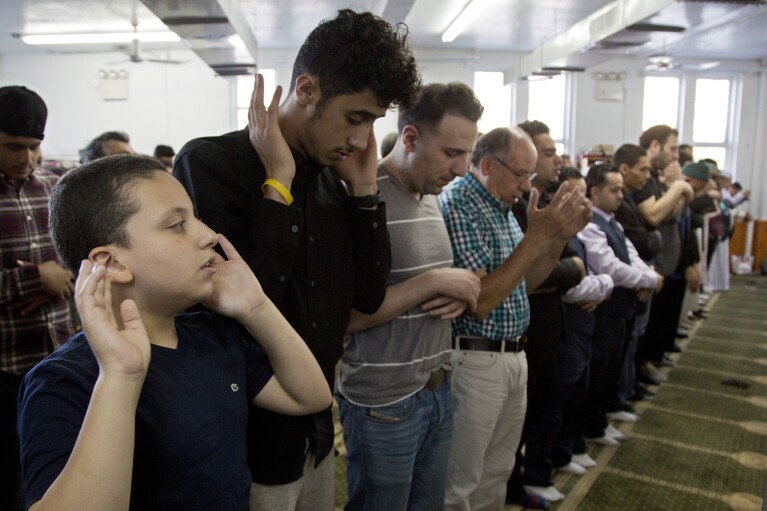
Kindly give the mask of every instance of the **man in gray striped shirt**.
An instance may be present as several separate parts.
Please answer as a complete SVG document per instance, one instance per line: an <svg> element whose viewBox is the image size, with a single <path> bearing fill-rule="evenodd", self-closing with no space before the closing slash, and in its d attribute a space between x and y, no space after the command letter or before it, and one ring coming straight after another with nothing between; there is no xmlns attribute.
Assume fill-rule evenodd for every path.
<svg viewBox="0 0 767 511"><path fill-rule="evenodd" d="M379 163L378 187L388 209L387 227L391 238L392 264L384 303L373 316L353 312L344 349L336 391L347 452L347 475L349 498L346 509L384 510L403 509L442 510L444 500L447 466L453 431L453 405L448 376L452 366L451 319L475 309L480 286L478 277L468 270L453 268L453 252L436 196L454 178L466 174L469 157L478 132L477 125L483 108L469 87L460 83L426 85L419 103L399 114L398 135L394 150Z"/></svg>

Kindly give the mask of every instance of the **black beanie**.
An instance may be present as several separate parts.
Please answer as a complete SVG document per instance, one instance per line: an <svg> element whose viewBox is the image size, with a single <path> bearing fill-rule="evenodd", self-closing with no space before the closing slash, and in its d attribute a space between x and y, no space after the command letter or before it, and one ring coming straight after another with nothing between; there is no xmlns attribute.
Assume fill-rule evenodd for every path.
<svg viewBox="0 0 767 511"><path fill-rule="evenodd" d="M0 87L0 131L12 136L24 136L42 140L44 136L44 130L47 117L47 108L41 97L36 93L22 86Z"/></svg>

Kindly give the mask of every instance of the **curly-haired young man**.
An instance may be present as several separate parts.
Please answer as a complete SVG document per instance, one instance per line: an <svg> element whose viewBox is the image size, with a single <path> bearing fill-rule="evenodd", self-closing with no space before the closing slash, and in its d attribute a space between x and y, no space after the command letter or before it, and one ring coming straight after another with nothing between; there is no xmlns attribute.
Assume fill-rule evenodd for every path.
<svg viewBox="0 0 767 511"><path fill-rule="evenodd" d="M221 136L198 139L187 143L177 155L173 171L189 192L199 217L229 238L258 277L266 293L308 344L332 388L335 366L342 352L344 334L353 308L368 315L376 311L384 299L390 260L385 208L379 199L376 177L377 166L373 122L393 106L409 107L417 96L421 78L407 43L407 32L371 14L342 10L335 18L322 22L308 37L297 55L287 99L280 106L281 88L276 91L268 108L264 104L262 79L256 80L247 129ZM254 408L250 417L249 458L254 483L250 501L252 509L334 509L334 472L332 451L334 434L330 408L312 416L290 417Z"/></svg>

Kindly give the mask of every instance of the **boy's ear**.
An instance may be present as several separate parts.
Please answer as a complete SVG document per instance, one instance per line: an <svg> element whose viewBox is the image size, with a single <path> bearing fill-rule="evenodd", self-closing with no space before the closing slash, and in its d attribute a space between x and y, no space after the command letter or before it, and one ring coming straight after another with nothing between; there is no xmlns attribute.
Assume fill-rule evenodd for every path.
<svg viewBox="0 0 767 511"><path fill-rule="evenodd" d="M119 262L113 247L97 247L91 250L89 254L89 258L95 265L107 267L107 278L113 283L118 283L125 284L130 283L133 279L132 274L128 268Z"/></svg>
<svg viewBox="0 0 767 511"><path fill-rule="evenodd" d="M308 74L302 74L296 78L296 86L294 92L296 96L298 103L304 106L307 106L311 104L315 104L319 99L319 90L317 78Z"/></svg>

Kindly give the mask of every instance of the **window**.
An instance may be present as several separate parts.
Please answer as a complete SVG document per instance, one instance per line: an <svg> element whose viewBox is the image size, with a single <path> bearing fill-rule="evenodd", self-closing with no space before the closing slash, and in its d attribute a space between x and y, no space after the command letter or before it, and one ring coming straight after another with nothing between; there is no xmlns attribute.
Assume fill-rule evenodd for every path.
<svg viewBox="0 0 767 511"><path fill-rule="evenodd" d="M692 139L694 148L694 156L696 160L708 158L714 159L721 168L726 166L728 139L728 127L730 92L730 79L697 79L695 83L695 95Z"/></svg>
<svg viewBox="0 0 767 511"><path fill-rule="evenodd" d="M679 87L680 89L679 79L675 77L662 77L650 76L645 78L644 91L644 99L642 123L642 129L643 131L652 126L663 124L673 127L678 127Z"/></svg>
<svg viewBox="0 0 767 511"><path fill-rule="evenodd" d="M503 85L503 72L474 72L474 92L481 103L484 107L483 115L478 123L479 133L485 133L497 127L508 127L511 123L511 89L509 85Z"/></svg>
<svg viewBox="0 0 767 511"><path fill-rule="evenodd" d="M248 122L248 113L255 77L253 76L239 76L236 80L236 129L241 129L247 126ZM264 76L264 100L266 105L268 105L276 87L276 73L275 69L259 69L258 72Z"/></svg>
<svg viewBox="0 0 767 511"><path fill-rule="evenodd" d="M548 79L530 81L528 85L529 90L528 111L528 120L537 120L546 124L550 130L550 134L556 145L558 154L564 153L566 99L566 75L559 75Z"/></svg>

